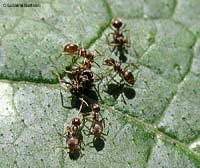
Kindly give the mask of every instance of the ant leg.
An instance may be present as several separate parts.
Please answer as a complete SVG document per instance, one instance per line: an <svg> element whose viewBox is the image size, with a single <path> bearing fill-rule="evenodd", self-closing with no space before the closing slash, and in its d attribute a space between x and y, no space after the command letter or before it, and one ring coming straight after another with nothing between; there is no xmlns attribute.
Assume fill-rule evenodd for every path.
<svg viewBox="0 0 200 168"><path fill-rule="evenodd" d="M98 86L98 90L95 85L94 88L97 94L100 99L101 102L103 102L103 101L99 92L99 84Z"/></svg>
<svg viewBox="0 0 200 168"><path fill-rule="evenodd" d="M62 55L63 57L63 53L60 53L56 58L59 59Z"/></svg>
<svg viewBox="0 0 200 168"><path fill-rule="evenodd" d="M61 93L61 88L60 91L61 101L62 107L69 109L71 109L71 107L64 105L63 96L62 91Z"/></svg>
<svg viewBox="0 0 200 168"><path fill-rule="evenodd" d="M100 121L103 125L104 129L105 127L105 119L103 117L101 121ZM102 135L107 136L109 132L109 129L106 133L102 133ZM105 137L101 137L103 138ZM106 117L106 119L107 119L107 118ZM104 140L105 140L106 139L104 139Z"/></svg>
<svg viewBox="0 0 200 168"><path fill-rule="evenodd" d="M116 30L110 25L109 24L109 28L110 28L114 31Z"/></svg>
<svg viewBox="0 0 200 168"><path fill-rule="evenodd" d="M92 121L92 123L89 130L90 133L93 134L92 129L93 127L94 129L95 121Z"/></svg>
<svg viewBox="0 0 200 168"><path fill-rule="evenodd" d="M111 51L112 54L116 49L117 45L116 47L115 45ZM118 52L118 48L117 51L115 52ZM116 56L116 53L115 54Z"/></svg>
<svg viewBox="0 0 200 168"><path fill-rule="evenodd" d="M61 78L59 73L55 70L51 70L52 74L56 76L59 82L61 83Z"/></svg>
<svg viewBox="0 0 200 168"><path fill-rule="evenodd" d="M92 135L92 132L90 131L91 129L91 126L90 129L87 125L83 125L87 128L87 130L83 130L84 134L88 136ZM87 118L87 120L93 123L93 120ZM90 125L92 126L94 124ZM86 131L87 131L87 132L86 133Z"/></svg>
<svg viewBox="0 0 200 168"><path fill-rule="evenodd" d="M93 54L96 55L96 52L100 57L102 54L102 53L96 49L95 49Z"/></svg>
<svg viewBox="0 0 200 168"><path fill-rule="evenodd" d="M104 128L105 128L105 119L103 117L100 122L102 123Z"/></svg>
<svg viewBox="0 0 200 168"><path fill-rule="evenodd" d="M108 34L107 37L111 36L109 35L114 35L115 33L112 32ZM114 30L114 29L113 28L113 30Z"/></svg>
<svg viewBox="0 0 200 168"><path fill-rule="evenodd" d="M68 55L73 55L70 53L66 52L62 52L63 54Z"/></svg>
<svg viewBox="0 0 200 168"><path fill-rule="evenodd" d="M59 146L57 145L53 147L54 151L56 148L69 149L67 146Z"/></svg>
<svg viewBox="0 0 200 168"><path fill-rule="evenodd" d="M108 136L109 132L109 129L106 133L102 133L102 135L107 136Z"/></svg>
<svg viewBox="0 0 200 168"><path fill-rule="evenodd" d="M73 74L75 72L64 69L64 73L65 72L68 74Z"/></svg>
<svg viewBox="0 0 200 168"><path fill-rule="evenodd" d="M108 35L105 35L107 44L111 43L109 41L109 36L110 32Z"/></svg>
<svg viewBox="0 0 200 168"><path fill-rule="evenodd" d="M99 67L101 66L96 62L94 61L95 64Z"/></svg>
<svg viewBox="0 0 200 168"><path fill-rule="evenodd" d="M126 28L126 23L125 24L123 24L123 26L121 27L121 32L123 30L123 32L128 29L125 29ZM124 30L125 29L125 30Z"/></svg>
<svg viewBox="0 0 200 168"><path fill-rule="evenodd" d="M109 84L110 82L112 80L117 83L120 83L114 79L118 73L117 71L111 78L111 80L110 79Z"/></svg>
<svg viewBox="0 0 200 168"><path fill-rule="evenodd" d="M88 131L86 133L86 130L83 131L86 136L88 136L92 135L92 133Z"/></svg>
<svg viewBox="0 0 200 168"><path fill-rule="evenodd" d="M113 43L109 41L109 35L112 33L109 33L106 37L106 43L107 41L109 51L112 53L113 51L112 52L113 48L111 51L110 44ZM105 49L104 53L106 51Z"/></svg>
<svg viewBox="0 0 200 168"><path fill-rule="evenodd" d="M54 129L55 127L56 132L60 137L65 138L66 138L66 137L65 133L61 133L57 130L56 125L53 125Z"/></svg>
<svg viewBox="0 0 200 168"><path fill-rule="evenodd" d="M132 66L138 69L138 66L137 65L133 63L129 63L128 65L124 67L124 71L125 70L130 66Z"/></svg>
<svg viewBox="0 0 200 168"><path fill-rule="evenodd" d="M139 58L140 56L133 45L132 46L133 50L136 56Z"/></svg>
<svg viewBox="0 0 200 168"><path fill-rule="evenodd" d="M72 61L72 65L76 64L76 63L79 58L79 56L73 56Z"/></svg>
<svg viewBox="0 0 200 168"><path fill-rule="evenodd" d="M111 43L108 45L113 46L117 46L117 47L121 45L122 44L115 43Z"/></svg>
<svg viewBox="0 0 200 168"><path fill-rule="evenodd" d="M83 140L83 136L80 134L79 140L80 140L79 144L79 148L82 150L84 150L83 145L82 147L82 143L85 147L85 144Z"/></svg>
<svg viewBox="0 0 200 168"><path fill-rule="evenodd" d="M90 106L88 104L83 98L79 98L80 102L81 100L81 106L80 104L78 115L83 112L81 112L81 111L84 104L86 104L86 106Z"/></svg>
<svg viewBox="0 0 200 168"><path fill-rule="evenodd" d="M127 104L125 98L123 94L124 93L121 93L124 104L128 105Z"/></svg>
<svg viewBox="0 0 200 168"><path fill-rule="evenodd" d="M92 112L79 112L83 115L89 115L95 113L91 111Z"/></svg>

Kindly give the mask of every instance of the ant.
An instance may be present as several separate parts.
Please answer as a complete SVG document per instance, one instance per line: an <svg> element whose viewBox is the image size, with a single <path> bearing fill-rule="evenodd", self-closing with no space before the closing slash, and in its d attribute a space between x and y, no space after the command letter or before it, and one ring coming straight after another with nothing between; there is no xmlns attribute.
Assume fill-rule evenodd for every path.
<svg viewBox="0 0 200 168"><path fill-rule="evenodd" d="M75 67L77 68L70 70L72 71L64 70L65 72L74 76L78 78L81 82L90 81L91 84L93 81L93 72L91 70L91 61L87 60L89 61L85 61L80 65L82 66Z"/></svg>
<svg viewBox="0 0 200 168"><path fill-rule="evenodd" d="M105 60L103 64L103 65L112 66L113 66L114 70L116 73L113 77L112 77L113 79L116 75L117 74L119 74L128 84L133 85L134 85L135 81L135 79L132 73L126 69L129 65L124 68L121 67L121 63L118 62L111 58L106 60ZM133 65L135 66L134 63Z"/></svg>
<svg viewBox="0 0 200 168"><path fill-rule="evenodd" d="M91 52L86 50L82 48L79 48L79 46L75 44L70 43L66 45L65 45L64 49L64 53L67 54L71 54L76 55L76 56L85 58L91 62L94 62L99 68L100 67L99 64L98 64L95 62L94 61L94 58L96 54L95 54L96 52L99 53L96 49L93 54L92 52L91 54Z"/></svg>
<svg viewBox="0 0 200 168"><path fill-rule="evenodd" d="M71 70L72 71L64 70L66 73L74 75L79 74L83 71L86 70L91 70L92 65L90 60L87 60L83 61L83 62L80 66L76 66L75 64L76 68Z"/></svg>
<svg viewBox="0 0 200 168"><path fill-rule="evenodd" d="M83 138L81 132L81 125L80 127L81 123L80 118L77 117L72 119L72 125L71 127L67 126L65 132L64 131L64 135L66 138L66 143L68 146L69 150L69 154L74 155L74 156L78 154L79 155L81 151L81 149L82 149L84 148L80 145L83 143Z"/></svg>
<svg viewBox="0 0 200 168"><path fill-rule="evenodd" d="M93 142L94 145L95 143L95 141L101 138L105 139L103 136L103 135L106 136L108 135L108 131L105 135L105 133L103 133L103 129L105 128L105 120L103 117L100 121L100 108L99 104L95 103L89 105L92 111L93 112L83 113L84 115L86 114L90 114L92 113L93 115L91 119L87 118L84 119L91 122L92 122L92 123L89 129L89 134L87 135L94 135Z"/></svg>
<svg viewBox="0 0 200 168"><path fill-rule="evenodd" d="M127 29L125 29L126 25L124 24L123 26L122 20L118 18L113 18L112 21L112 25L113 27L110 28L112 28L114 32L109 33L107 37L107 40L110 46L113 46L113 50L110 52L113 52L115 51L116 56L117 55L119 51L120 55L123 55L124 57L124 50L127 54L128 52L127 47L129 47L128 40L128 38L124 37L124 34L122 33L127 31ZM111 34L112 36L113 40L111 43L108 38ZM114 29L113 28L114 26Z"/></svg>
<svg viewBox="0 0 200 168"><path fill-rule="evenodd" d="M72 95L77 96L78 96L84 93L84 91L86 91L91 90L94 85L93 83L94 79L93 80L93 75L92 71L85 69L87 70L78 69L77 69L70 71L70 72L75 75L74 78L72 78L71 82L67 82L65 79L61 79L60 75L57 72L53 71L52 71L57 77L60 83L64 84L65 86L69 85L70 87L70 91Z"/></svg>
<svg viewBox="0 0 200 168"><path fill-rule="evenodd" d="M96 93L93 96L94 99L98 99L97 98L96 92L93 91L93 87L97 92L97 88L96 90L95 85L93 82L94 82L93 75L92 71L86 69L86 70L77 71L77 72L73 74L76 75L72 78L70 82L66 81L65 79L61 79L60 75L56 71L52 71L57 77L59 81L63 86L66 89L69 85L70 93L72 94L72 98L71 103L73 103L72 107L73 106L77 108L79 107L79 111L81 111L82 107L83 97L91 96L90 95L90 93ZM63 96L63 95L60 89L61 102L63 107L65 108L69 108L68 106L64 105ZM80 105L80 106L78 105L79 103ZM81 103L80 101L81 99Z"/></svg>

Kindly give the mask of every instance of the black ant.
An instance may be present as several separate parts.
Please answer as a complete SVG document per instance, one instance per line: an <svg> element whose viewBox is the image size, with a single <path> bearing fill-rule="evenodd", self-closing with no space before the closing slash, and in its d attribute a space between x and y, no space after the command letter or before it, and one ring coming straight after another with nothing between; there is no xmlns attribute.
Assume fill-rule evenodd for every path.
<svg viewBox="0 0 200 168"><path fill-rule="evenodd" d="M119 54L118 53L118 51L121 57L125 57L123 52L128 53L127 47L129 47L128 40L129 39L125 37L123 33L124 32L128 30L124 28L126 27L126 25L122 23L121 19L117 18L113 18L112 21L112 25L114 28L114 29L111 27L112 28L114 32L109 33L107 37L108 44L111 46L113 46L113 48L111 52L115 52L115 55ZM109 36L112 35L112 42L109 41Z"/></svg>
<svg viewBox="0 0 200 168"><path fill-rule="evenodd" d="M84 148L81 146L83 142L83 138L81 132L81 125L80 127L81 123L80 118L77 117L72 119L72 125L71 127L67 126L65 132L64 131L64 135L66 138L66 144L68 145L69 151L70 156L74 157L78 156L78 158L81 153L81 150Z"/></svg>
<svg viewBox="0 0 200 168"><path fill-rule="evenodd" d="M78 68L71 71L67 71L74 75L74 76L71 80L71 82L67 82L65 79L61 79L60 75L57 72L53 71L52 71L57 77L60 83L61 83L67 86L68 84L70 87L70 91L72 95L77 96L85 93L83 92L86 91L91 90L94 85L93 83L94 79L93 78L93 74L91 70L86 69L86 70Z"/></svg>
<svg viewBox="0 0 200 168"><path fill-rule="evenodd" d="M64 49L64 53L67 54L71 54L76 55L76 56L85 58L91 62L94 62L95 63L98 67L99 65L95 62L94 61L95 54L96 56L95 52L96 52L100 53L96 50L94 52L94 53L93 53L90 52L82 48L79 48L79 46L75 44L70 43L66 45L65 45Z"/></svg>
<svg viewBox="0 0 200 168"><path fill-rule="evenodd" d="M93 72L91 70L91 61L87 60L89 61L84 61L81 65L81 66L76 67L76 68L69 71L70 70L65 70L66 73L70 74L79 79L80 82L83 83L87 84L90 83L90 85L93 81Z"/></svg>
<svg viewBox="0 0 200 168"><path fill-rule="evenodd" d="M132 73L126 69L129 65L124 68L121 67L121 63L118 62L111 58L106 60L105 60L103 64L103 65L112 66L113 66L114 70L116 73L117 74L119 74L128 84L133 85L134 85L135 81L135 79ZM114 78L115 74L114 76L111 78Z"/></svg>
<svg viewBox="0 0 200 168"><path fill-rule="evenodd" d="M74 70L74 73L72 69L71 73L75 75L74 76L71 80L70 82L66 81L65 79L61 79L60 75L55 71L52 71L57 77L60 83L63 84L64 88L65 88L69 87L70 91L71 95L72 93L72 98L71 102L73 107L79 108L79 111L81 111L82 107L83 98L88 96L95 100L98 99L97 95L98 91L95 87L92 70L85 69L87 70L80 69L82 70ZM63 96L63 95L60 89L61 102L63 107L65 108L69 108L69 107L64 105ZM95 91L93 89L94 87Z"/></svg>

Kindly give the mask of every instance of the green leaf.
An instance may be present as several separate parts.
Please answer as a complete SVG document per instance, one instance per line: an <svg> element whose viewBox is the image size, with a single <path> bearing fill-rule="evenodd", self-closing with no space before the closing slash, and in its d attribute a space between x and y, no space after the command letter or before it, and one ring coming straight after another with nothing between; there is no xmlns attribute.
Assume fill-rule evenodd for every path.
<svg viewBox="0 0 200 168"><path fill-rule="evenodd" d="M200 32L199 18L200 4L199 0L143 0L129 0L125 1L115 0L103 1L85 0L51 1L45 0L33 2L39 3L41 7L3 7L3 5L31 2L18 0L14 2L1 2L0 13L0 116L0 167L124 167L163 167L167 168L188 167L200 167L200 67L200 42L199 38ZM103 54L96 57L96 62L101 65L104 60L111 57L117 59L114 53L110 52L105 36L112 31L109 27L112 17L120 17L128 30L126 33L131 44L126 55L127 61L121 65L125 67L128 63L135 63L139 68L129 67L136 79L134 87L118 86L104 78L99 85L99 92L103 101L101 105L101 115L106 119L104 132L109 131L99 150L89 145L84 145L83 156L75 160L70 159L65 139L59 135L63 133L66 126L72 118L78 115L78 110L74 108L64 108L61 103L60 88L62 92L65 106L71 107L73 102L71 101L69 89L63 89L58 82L56 76L52 74L52 69L57 71L64 77L64 67L71 63L71 56L60 56L63 50L63 46L68 43L77 43L92 51L96 49ZM107 77L114 75L113 71L108 72L108 68L103 66L99 68L95 64L93 69L97 74L106 72ZM93 137L83 135L85 144L92 143ZM116 80L120 79L117 75Z"/></svg>

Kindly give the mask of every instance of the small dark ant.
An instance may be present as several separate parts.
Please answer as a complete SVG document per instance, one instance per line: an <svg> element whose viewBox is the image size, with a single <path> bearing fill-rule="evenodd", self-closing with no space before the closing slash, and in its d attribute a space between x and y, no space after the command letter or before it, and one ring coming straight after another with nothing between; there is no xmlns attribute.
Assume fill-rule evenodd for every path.
<svg viewBox="0 0 200 168"><path fill-rule="evenodd" d="M67 54L71 54L76 55L76 56L85 58L91 62L93 62L98 66L100 67L99 64L97 64L94 60L94 58L96 54L96 52L99 53L96 49L94 52L95 53L92 53L82 48L79 48L79 46L75 44L70 43L66 45L65 45L64 49L64 53Z"/></svg>
<svg viewBox="0 0 200 168"><path fill-rule="evenodd" d="M83 99L86 97L90 97L95 100L97 100L98 99L97 94L98 94L98 90L96 88L94 83L93 74L91 70L86 69L86 70L75 71L71 71L73 75L74 72L74 77L69 82L64 79L61 79L60 75L56 71L52 71L57 77L59 81L63 86L66 89L68 86L70 90L70 92L72 95L71 103L74 108L79 108L79 111L83 110L82 109L82 102L87 102ZM66 108L70 108L70 107L65 105L63 99L63 95L60 89L61 102L63 107ZM94 87L94 91L93 89Z"/></svg>
<svg viewBox="0 0 200 168"><path fill-rule="evenodd" d="M117 54L119 53L121 59L125 61L128 58L125 58L125 53L127 54L128 52L127 47L129 47L128 40L129 39L125 37L123 33L127 31L127 29L125 29L126 25L122 23L121 19L117 18L113 18L112 21L112 26L114 27L110 27L113 29L113 32L109 33L107 37L107 41L110 46L113 46L113 50L112 48L111 52L115 52L115 55L119 55ZM109 40L109 36L112 35L112 41Z"/></svg>
<svg viewBox="0 0 200 168"><path fill-rule="evenodd" d="M64 132L64 134L58 133L60 132L56 129L57 132L59 136L63 137L67 140L66 141L67 146L63 148L65 148L69 149L69 151L68 153L70 158L74 160L77 160L82 154L81 150L85 150L84 149L82 146L83 143L84 145L83 138L81 131L83 126L81 126L81 121L79 117L76 117L72 119L72 121L71 126L67 126Z"/></svg>
<svg viewBox="0 0 200 168"><path fill-rule="evenodd" d="M74 78L78 78L79 82L84 86L82 87L89 87L93 82L94 81L93 76L93 72L91 70L91 63L88 59L88 61L84 61L82 65L77 67L76 68L69 71L67 70L65 70L65 72L74 76Z"/></svg>
<svg viewBox="0 0 200 168"><path fill-rule="evenodd" d="M94 135L93 142L93 143L98 139L103 138L105 141L105 137L104 139L103 135L107 136L108 135L108 131L107 134L103 133L103 131L105 127L105 120L103 117L100 121L100 108L99 104L95 103L94 104L90 104L89 107L91 108L92 112L85 113L81 113L85 115L86 114L93 114L93 117L91 118L85 118L85 120L92 122L92 123L89 129L89 134L87 135Z"/></svg>
<svg viewBox="0 0 200 168"><path fill-rule="evenodd" d="M111 43L111 45L116 46L129 46L128 43L128 39L124 37L123 32L128 31L125 29L124 31L125 25L122 27L122 23L123 24L121 20L122 19L117 18L113 18L115 19L112 19L112 26L115 28L114 33L109 33L113 35L113 42L115 43Z"/></svg>
<svg viewBox="0 0 200 168"><path fill-rule="evenodd" d="M91 70L92 65L90 60L84 60L80 66L73 65L77 67L71 70L72 71L65 70L65 72L69 74L74 74L72 75L76 74L80 74L82 71L87 70Z"/></svg>
<svg viewBox="0 0 200 168"><path fill-rule="evenodd" d="M103 65L112 66L113 66L114 70L116 73L117 74L118 74L129 84L133 85L135 83L135 79L132 73L126 69L129 65L124 68L121 67L121 63L118 62L111 58L106 60L105 60L103 64ZM114 80L115 75L112 77Z"/></svg>
<svg viewBox="0 0 200 168"><path fill-rule="evenodd" d="M81 150L84 148L80 145L83 143L83 138L81 132L81 125L80 127L81 123L80 118L77 117L72 119L72 125L71 127L67 126L65 132L64 131L64 135L66 138L66 144L67 144L69 149L69 153L72 157L73 154L74 156L81 153Z"/></svg>
<svg viewBox="0 0 200 168"><path fill-rule="evenodd" d="M92 71L88 70L73 70L75 71L71 71L73 75L73 72L75 76L76 77L72 78L71 82L67 82L65 79L61 79L60 75L57 72L53 71L52 71L57 77L60 83L64 84L65 86L69 85L70 86L70 90L71 94L75 96L79 96L92 89L93 85L94 87L93 80L94 82L93 78L93 74Z"/></svg>

